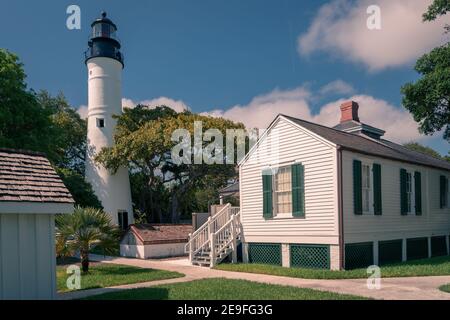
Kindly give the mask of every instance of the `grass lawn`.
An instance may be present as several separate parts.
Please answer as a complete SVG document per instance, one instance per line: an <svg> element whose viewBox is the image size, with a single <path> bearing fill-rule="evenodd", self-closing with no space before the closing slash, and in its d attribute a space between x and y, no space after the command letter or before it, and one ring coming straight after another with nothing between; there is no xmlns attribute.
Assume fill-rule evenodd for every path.
<svg viewBox="0 0 450 320"><path fill-rule="evenodd" d="M319 291L310 289L285 286L264 284L242 280L237 280L217 278L218 279L206 279L174 284L161 285L149 288L141 288L109 293L90 297L85 299L92 300L234 300L232 299L241 300L346 300L365 299L361 297Z"/></svg>
<svg viewBox="0 0 450 320"><path fill-rule="evenodd" d="M442 291L450 293L450 284L447 284L442 286L438 289L440 289Z"/></svg>
<svg viewBox="0 0 450 320"><path fill-rule="evenodd" d="M88 274L81 274L81 290L127 284L182 277L185 276L180 273L154 269L146 269L123 265L96 263L91 263ZM70 291L67 287L66 283L67 279L71 274L66 273L67 264L57 266L57 288L59 292L65 292ZM73 263L78 265L80 263Z"/></svg>
<svg viewBox="0 0 450 320"><path fill-rule="evenodd" d="M287 268L277 266L258 264L221 264L214 268L221 270L274 275L298 278L317 279L346 279L367 278L368 275L365 269L359 269L344 271L337 271L313 269ZM428 259L409 261L405 263L381 266L381 277L396 277L427 276L450 275L450 256L444 257L437 257Z"/></svg>

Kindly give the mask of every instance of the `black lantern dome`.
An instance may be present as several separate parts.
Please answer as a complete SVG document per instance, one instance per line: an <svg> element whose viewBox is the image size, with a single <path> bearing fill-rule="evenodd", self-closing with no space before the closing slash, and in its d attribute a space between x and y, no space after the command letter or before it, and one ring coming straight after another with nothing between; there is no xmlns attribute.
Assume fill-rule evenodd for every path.
<svg viewBox="0 0 450 320"><path fill-rule="evenodd" d="M88 43L89 48L85 53L85 62L87 63L88 60L95 57L107 57L112 58L120 62L123 67L124 63L124 59L122 54L120 51L121 45L119 40L116 35L117 28L115 24L108 18L106 12L101 12L101 18L96 19L91 25L92 31Z"/></svg>

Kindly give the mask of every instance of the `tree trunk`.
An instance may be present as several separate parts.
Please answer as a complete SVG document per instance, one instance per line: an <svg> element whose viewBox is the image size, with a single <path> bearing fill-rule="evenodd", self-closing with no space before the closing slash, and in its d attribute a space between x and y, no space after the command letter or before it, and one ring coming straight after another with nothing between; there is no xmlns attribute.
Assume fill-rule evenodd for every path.
<svg viewBox="0 0 450 320"><path fill-rule="evenodd" d="M89 251L84 249L83 248L80 252L81 264L83 273L87 273L89 270Z"/></svg>
<svg viewBox="0 0 450 320"><path fill-rule="evenodd" d="M179 223L180 216L179 199L185 192L188 188L188 184L185 184L180 186L177 190L173 192L173 195L171 201L171 215L172 223Z"/></svg>
<svg viewBox="0 0 450 320"><path fill-rule="evenodd" d="M156 210L156 215L158 219L159 222L162 223L163 223L163 220L161 208L159 205Z"/></svg>

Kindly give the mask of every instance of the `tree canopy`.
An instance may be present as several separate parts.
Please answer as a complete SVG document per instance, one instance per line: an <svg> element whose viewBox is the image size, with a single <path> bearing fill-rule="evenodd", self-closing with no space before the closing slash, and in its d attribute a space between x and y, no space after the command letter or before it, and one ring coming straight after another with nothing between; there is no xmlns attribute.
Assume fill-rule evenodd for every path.
<svg viewBox="0 0 450 320"><path fill-rule="evenodd" d="M37 93L27 88L25 71L17 56L4 49L0 49L0 147L44 152L55 168L74 197L77 204L98 207L100 203L93 192L91 187L84 179L84 159L86 147L86 121L80 118L76 110L69 105L63 94L59 94L54 97L45 91Z"/></svg>
<svg viewBox="0 0 450 320"><path fill-rule="evenodd" d="M445 14L450 11L450 1L448 0L434 0L433 2L428 8L427 12L423 14L423 20L426 21L432 21ZM445 28L448 32L449 30L449 25L447 24Z"/></svg>
<svg viewBox="0 0 450 320"><path fill-rule="evenodd" d="M74 170L80 174L84 174L84 164L86 149L86 142L87 126L86 121L81 118L74 108L70 106L62 93L60 93L53 98L47 91L42 91L37 94L37 99L40 105L45 109L49 110L51 122L55 129L55 133L52 137L52 159L56 166Z"/></svg>
<svg viewBox="0 0 450 320"><path fill-rule="evenodd" d="M18 57L4 49L0 49L0 146L8 148L23 149L34 151L40 151L46 153L51 159L54 154L52 138L55 134L56 130L50 119L51 111L39 104L33 91L28 90L25 80L26 76L23 68L23 64L19 62Z"/></svg>
<svg viewBox="0 0 450 320"><path fill-rule="evenodd" d="M176 129L185 129L189 134L190 145L194 146L194 121L202 122L203 133L210 129L217 129L222 135L223 139L222 144L226 146L226 129L244 129L244 126L222 118L217 118L199 115L188 112L178 113L165 106L152 109L141 105L133 109L126 109L123 115L119 116L115 136L115 143L113 147L102 149L95 159L113 172L122 166L127 166L132 174L132 185L139 185L139 193L134 193L135 203L139 203L138 210L146 214L148 221L158 221L167 220L178 223L181 214L185 211L192 212L195 208L196 201L191 200L195 198L196 190L212 188L218 189L226 184L227 180L236 175L235 166L230 164L207 164L202 161L199 165L193 161L195 154L190 154L191 163L173 163L171 152L172 148L180 142L172 141L172 135ZM202 140L202 146L206 147L210 142ZM161 202L165 199L166 203Z"/></svg>
<svg viewBox="0 0 450 320"><path fill-rule="evenodd" d="M401 90L403 97L402 101L405 108L412 114L414 118L419 124L419 130L423 133L428 135L444 130L444 139L450 141L450 108L449 104L450 98L450 42L444 45L436 48L419 58L415 66L415 70L422 76L414 83L408 83L403 86ZM430 6L428 10L423 16L425 21L435 20L438 16L446 14L450 9L450 2L447 0L435 0Z"/></svg>
<svg viewBox="0 0 450 320"><path fill-rule="evenodd" d="M84 178L84 176L73 170L65 168L56 168L57 172L72 195L76 204L82 207L92 207L98 209L103 209L101 202L99 200L94 193L91 185Z"/></svg>
<svg viewBox="0 0 450 320"><path fill-rule="evenodd" d="M417 142L410 142L403 145L403 146L411 150L416 151L421 153L426 154L435 158L439 159L443 159L442 155L438 152L430 147L425 146Z"/></svg>

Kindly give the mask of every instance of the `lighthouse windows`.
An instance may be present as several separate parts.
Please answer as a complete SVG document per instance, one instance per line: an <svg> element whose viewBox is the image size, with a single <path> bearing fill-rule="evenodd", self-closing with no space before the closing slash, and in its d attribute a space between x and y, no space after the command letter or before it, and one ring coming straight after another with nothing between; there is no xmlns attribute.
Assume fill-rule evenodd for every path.
<svg viewBox="0 0 450 320"><path fill-rule="evenodd" d="M98 128L102 128L105 127L105 122L103 118L97 118L96 120L96 124Z"/></svg>

